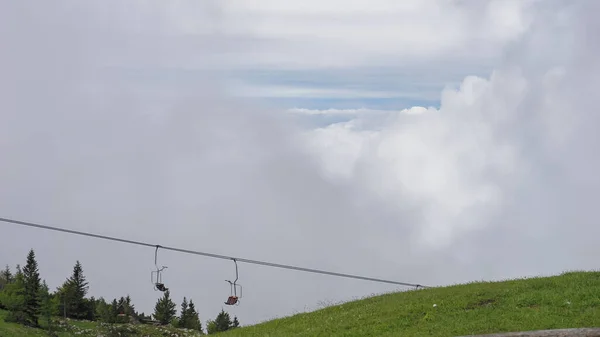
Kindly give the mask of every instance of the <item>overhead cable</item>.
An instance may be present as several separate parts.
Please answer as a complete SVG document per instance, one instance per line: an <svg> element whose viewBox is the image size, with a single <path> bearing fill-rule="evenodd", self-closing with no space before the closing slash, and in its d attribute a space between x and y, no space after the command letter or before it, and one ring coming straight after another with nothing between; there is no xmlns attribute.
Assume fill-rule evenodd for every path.
<svg viewBox="0 0 600 337"><path fill-rule="evenodd" d="M420 288L430 288L419 284L408 283L369 277L340 273L322 270L275 263L248 259L217 254L203 252L153 244L143 242L96 234L56 227L17 220L9 219L0 217L0 221L13 224L62 232L79 235L114 241L130 244L151 247L158 247L162 249L184 253L204 256L214 258L232 260L246 263L278 268L288 269L306 272L322 274L333 276L357 279L369 281L399 285Z"/></svg>

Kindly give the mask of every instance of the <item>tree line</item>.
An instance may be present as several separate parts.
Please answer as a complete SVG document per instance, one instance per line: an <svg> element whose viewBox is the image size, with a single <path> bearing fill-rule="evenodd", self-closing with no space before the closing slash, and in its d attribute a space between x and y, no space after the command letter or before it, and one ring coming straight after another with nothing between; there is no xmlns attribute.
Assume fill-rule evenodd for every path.
<svg viewBox="0 0 600 337"><path fill-rule="evenodd" d="M8 311L4 321L13 322L32 327L41 327L43 322L46 329L52 331L55 324L54 317L60 317L81 320L95 321L112 324L125 323L150 323L164 325L171 325L178 328L184 328L204 332L195 304L191 298L183 297L178 316L176 306L171 298L168 289L157 301L152 315L147 316L143 313L137 312L129 295L108 302L103 298L87 297L89 285L84 275L81 263L76 261L71 275L55 291L51 291L45 281L41 279L34 250L30 249L23 268L17 265L14 274L8 265L0 273L0 308ZM222 310L214 320L207 320L206 329L208 334L229 330L240 326L237 316L232 319L226 311Z"/></svg>

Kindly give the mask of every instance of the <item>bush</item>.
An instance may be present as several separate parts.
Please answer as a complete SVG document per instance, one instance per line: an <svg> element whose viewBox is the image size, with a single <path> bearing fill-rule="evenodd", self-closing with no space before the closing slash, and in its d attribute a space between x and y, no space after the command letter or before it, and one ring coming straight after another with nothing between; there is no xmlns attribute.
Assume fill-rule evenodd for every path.
<svg viewBox="0 0 600 337"><path fill-rule="evenodd" d="M26 319L25 313L22 311L9 311L5 317L5 322L22 324Z"/></svg>

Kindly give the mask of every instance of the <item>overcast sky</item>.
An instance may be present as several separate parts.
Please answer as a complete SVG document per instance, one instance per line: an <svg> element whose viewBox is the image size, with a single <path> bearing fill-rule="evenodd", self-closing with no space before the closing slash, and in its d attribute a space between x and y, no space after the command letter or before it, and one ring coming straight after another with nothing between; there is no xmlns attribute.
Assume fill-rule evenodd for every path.
<svg viewBox="0 0 600 337"><path fill-rule="evenodd" d="M600 30L594 16L600 6L596 1L429 0L393 1L156 1L39 1L35 4L0 0L0 216L194 250L430 285L555 274L568 270L598 268L600 227L597 222L597 201L600 197L598 116L600 76ZM159 264L168 266L163 279L179 306L184 295L196 302L203 325L223 308L239 318L243 325L313 309L325 304L401 289L393 286L240 263L240 281L245 290L239 307L224 306L235 267L232 262L159 250ZM69 276L76 260L80 260L90 284L90 295L110 299L130 294L138 310L150 313L161 293L154 291L149 276L154 267L153 249L0 223L0 264L24 264L28 249L35 248L42 277L55 289Z"/></svg>

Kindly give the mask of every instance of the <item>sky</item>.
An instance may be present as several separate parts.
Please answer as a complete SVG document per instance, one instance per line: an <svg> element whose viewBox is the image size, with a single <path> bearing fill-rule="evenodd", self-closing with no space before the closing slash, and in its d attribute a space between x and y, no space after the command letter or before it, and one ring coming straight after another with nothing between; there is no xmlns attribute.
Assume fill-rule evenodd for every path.
<svg viewBox="0 0 600 337"><path fill-rule="evenodd" d="M599 227L595 218L600 189L596 106L600 99L592 90L600 85L600 28L593 15L600 5L597 1L517 0L303 1L67 1L26 3L0 0L0 217L8 218L206 252L434 286L474 281L557 274L564 271L597 269ZM169 266L162 277L178 306L184 296L194 299L204 325L223 308L246 325L380 293L407 289L395 286L239 263L242 303L235 307L224 306L235 271L233 262L159 250L159 265ZM28 249L36 250L41 275L54 290L68 277L78 259L90 284L90 295L111 299L129 294L138 310L150 314L161 293L154 291L149 274L154 268L154 249L0 223L0 265L24 264Z"/></svg>

